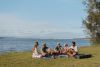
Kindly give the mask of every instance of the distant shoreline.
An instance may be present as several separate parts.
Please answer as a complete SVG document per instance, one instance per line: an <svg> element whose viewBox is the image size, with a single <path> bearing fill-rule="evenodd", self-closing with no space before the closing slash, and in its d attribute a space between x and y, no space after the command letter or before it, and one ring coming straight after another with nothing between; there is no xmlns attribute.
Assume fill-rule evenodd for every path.
<svg viewBox="0 0 100 67"><path fill-rule="evenodd" d="M74 39L72 40L77 39L79 39L90 40L90 38L57 38L59 39L53 38L31 38L21 37L23 38L19 37L0 37L0 39L7 38L12 38L17 39L15 38L22 39L45 39L43 40L48 39L52 39L50 40L54 39L53 40L66 39Z"/></svg>

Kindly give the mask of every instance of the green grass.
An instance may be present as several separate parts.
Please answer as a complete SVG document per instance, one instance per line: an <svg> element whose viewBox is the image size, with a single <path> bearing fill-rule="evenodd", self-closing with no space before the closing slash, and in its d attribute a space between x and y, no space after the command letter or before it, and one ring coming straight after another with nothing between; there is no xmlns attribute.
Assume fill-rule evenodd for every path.
<svg viewBox="0 0 100 67"><path fill-rule="evenodd" d="M0 67L100 67L100 51L99 53L100 49L100 46L91 46L89 47L83 47L79 48L79 52L82 53L88 53L93 55L93 57L92 58L84 59L80 59L68 58L64 58L50 59L34 59L31 57L32 53L30 52L11 52L6 54L0 55Z"/></svg>

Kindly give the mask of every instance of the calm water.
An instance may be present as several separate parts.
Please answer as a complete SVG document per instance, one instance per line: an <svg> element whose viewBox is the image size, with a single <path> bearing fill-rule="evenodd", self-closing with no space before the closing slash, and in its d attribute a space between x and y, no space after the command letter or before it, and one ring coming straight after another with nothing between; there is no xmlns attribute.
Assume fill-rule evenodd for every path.
<svg viewBox="0 0 100 67"><path fill-rule="evenodd" d="M83 46L90 46L90 41L89 40L75 39L36 39L22 38L0 38L0 52L14 51L25 51L29 50L30 51L32 49L34 41L38 41L39 43L39 47L41 47L42 42L46 42L48 47L54 48L55 47L57 42L60 42L63 47L64 43L70 44L68 45L70 46L72 41L76 41L78 47Z"/></svg>

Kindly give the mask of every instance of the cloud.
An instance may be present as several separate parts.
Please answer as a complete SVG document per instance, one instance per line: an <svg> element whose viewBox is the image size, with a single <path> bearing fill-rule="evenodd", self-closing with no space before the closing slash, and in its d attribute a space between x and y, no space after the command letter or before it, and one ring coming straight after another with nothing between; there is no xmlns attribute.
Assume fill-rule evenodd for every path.
<svg viewBox="0 0 100 67"><path fill-rule="evenodd" d="M30 21L23 19L21 19L14 15L8 14L0 14L0 36L9 37L24 37L39 38L73 38L79 36L80 37L82 37L78 35L82 34L80 33L77 34L76 32L80 31L80 29L72 30L71 30L68 28L63 28L54 23L53 23L46 21Z"/></svg>

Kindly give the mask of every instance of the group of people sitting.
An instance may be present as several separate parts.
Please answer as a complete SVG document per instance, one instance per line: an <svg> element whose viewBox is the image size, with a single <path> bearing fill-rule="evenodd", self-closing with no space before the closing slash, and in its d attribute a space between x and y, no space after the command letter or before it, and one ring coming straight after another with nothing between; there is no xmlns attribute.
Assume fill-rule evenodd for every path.
<svg viewBox="0 0 100 67"><path fill-rule="evenodd" d="M40 51L38 48L39 45L38 42L34 42L34 47L32 49L33 55L32 53L32 58L39 58L51 56L55 58L56 56L63 55L67 55L69 57L73 57L78 54L78 50L76 44L76 42L72 42L72 46L69 47L68 44L65 44L63 48L60 43L57 43L56 47L54 49L47 47L46 43L43 43Z"/></svg>

